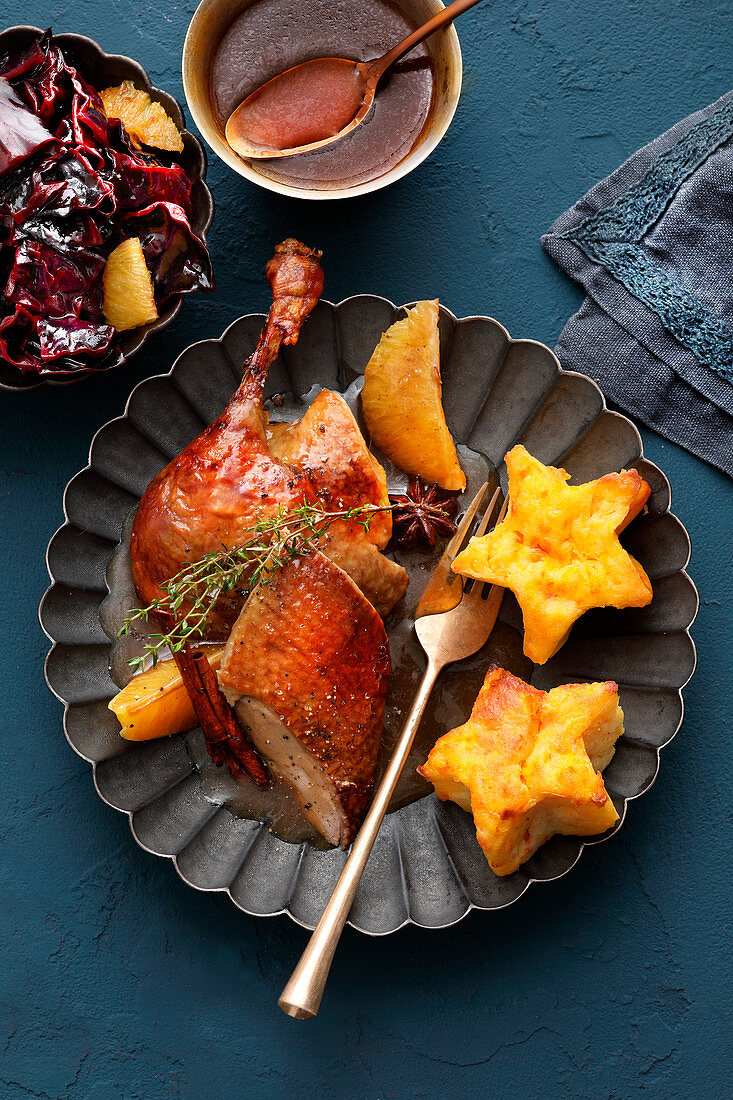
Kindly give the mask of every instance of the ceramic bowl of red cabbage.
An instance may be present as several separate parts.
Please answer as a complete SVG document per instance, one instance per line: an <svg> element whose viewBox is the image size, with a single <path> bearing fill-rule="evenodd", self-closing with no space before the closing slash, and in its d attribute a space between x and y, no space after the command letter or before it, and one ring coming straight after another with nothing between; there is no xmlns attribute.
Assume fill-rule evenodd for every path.
<svg viewBox="0 0 733 1100"><path fill-rule="evenodd" d="M67 384L120 365L136 353L150 335L164 329L178 313L185 293L214 288L206 237L213 218L213 199L206 183L206 157L201 143L185 129L183 110L174 98L154 86L142 66L128 57L106 53L96 42L79 34L52 34L31 26L15 26L0 33L0 284L0 390L29 390L43 384ZM108 255L124 238L139 237L152 281L158 318L142 326L118 332L107 324L103 311L102 274ZM119 121L106 116L98 93L128 80L162 107L182 135L182 152L166 152L142 146L133 140Z"/></svg>

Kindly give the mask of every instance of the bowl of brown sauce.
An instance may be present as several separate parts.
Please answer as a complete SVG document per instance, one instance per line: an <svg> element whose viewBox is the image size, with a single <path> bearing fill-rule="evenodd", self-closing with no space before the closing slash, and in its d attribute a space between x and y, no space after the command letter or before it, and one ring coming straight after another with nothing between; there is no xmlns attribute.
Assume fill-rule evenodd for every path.
<svg viewBox="0 0 733 1100"><path fill-rule="evenodd" d="M225 124L232 111L256 88L291 67L321 57L341 57L360 62L376 58L445 6L436 0L289 0L202 0L189 26L183 53L183 82L191 115L210 148L235 171L261 186L288 196L315 199L346 198L376 190L407 175L431 153L447 131L460 98L462 63L457 33L452 25L437 32L399 62L378 89L372 113L355 131L326 148L281 159L244 160L230 147L225 138Z"/></svg>

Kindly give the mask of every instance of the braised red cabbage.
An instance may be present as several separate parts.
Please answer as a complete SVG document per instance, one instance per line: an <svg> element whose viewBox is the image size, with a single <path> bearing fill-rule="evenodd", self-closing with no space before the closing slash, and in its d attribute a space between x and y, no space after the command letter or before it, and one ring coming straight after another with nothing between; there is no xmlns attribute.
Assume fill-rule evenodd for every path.
<svg viewBox="0 0 733 1100"><path fill-rule="evenodd" d="M99 93L68 62L48 30L21 53L0 57L0 280L5 292L0 307L0 357L23 372L44 375L106 369L124 361L114 330L106 321L102 309L102 274L108 254L125 238L139 236L152 278L158 310L171 298L195 289L213 289L213 275L205 243L191 228L191 184L182 167L169 155L154 156L135 147L119 120L107 120Z"/></svg>

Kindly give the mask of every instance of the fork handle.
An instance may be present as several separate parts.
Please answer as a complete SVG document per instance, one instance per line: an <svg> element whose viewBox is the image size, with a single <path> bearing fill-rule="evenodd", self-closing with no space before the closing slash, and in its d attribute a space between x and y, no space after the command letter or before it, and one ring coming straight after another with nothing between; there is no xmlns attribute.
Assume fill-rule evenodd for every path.
<svg viewBox="0 0 733 1100"><path fill-rule="evenodd" d="M407 758L432 689L442 667L429 660L419 688L404 726L368 811L330 898L303 953L278 1001L278 1005L287 1015L299 1019L311 1019L317 1014L336 948L353 903L363 872L391 798Z"/></svg>

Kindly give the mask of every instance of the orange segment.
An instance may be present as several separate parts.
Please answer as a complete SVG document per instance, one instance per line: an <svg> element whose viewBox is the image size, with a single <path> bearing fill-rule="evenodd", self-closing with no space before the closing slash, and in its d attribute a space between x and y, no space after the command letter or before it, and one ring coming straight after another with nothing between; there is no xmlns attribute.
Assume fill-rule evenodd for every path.
<svg viewBox="0 0 733 1100"><path fill-rule="evenodd" d="M144 256L139 238L132 238L124 241L114 249L108 258L103 273L103 309L106 320L119 332L138 327L157 319L158 315L154 297L152 281Z"/></svg>
<svg viewBox="0 0 733 1100"><path fill-rule="evenodd" d="M448 490L465 490L466 479L459 463L455 445L446 423L442 402L438 324L438 300L420 302L401 320L392 325L382 337L367 366L362 394L362 405L367 426L373 441L387 457L403 470Z"/></svg>
<svg viewBox="0 0 733 1100"><path fill-rule="evenodd" d="M119 86L106 89L100 93L107 118L119 118L130 135L146 145L170 152L182 152L184 147L181 135L174 123L160 104L151 100L147 92L135 88L131 81L124 81Z"/></svg>
<svg viewBox="0 0 733 1100"><path fill-rule="evenodd" d="M109 702L109 709L114 712L121 724L121 737L131 741L143 741L167 736L190 729L197 724L196 716L175 661L170 658L137 675ZM212 668L219 669L224 647L206 648L207 657Z"/></svg>

